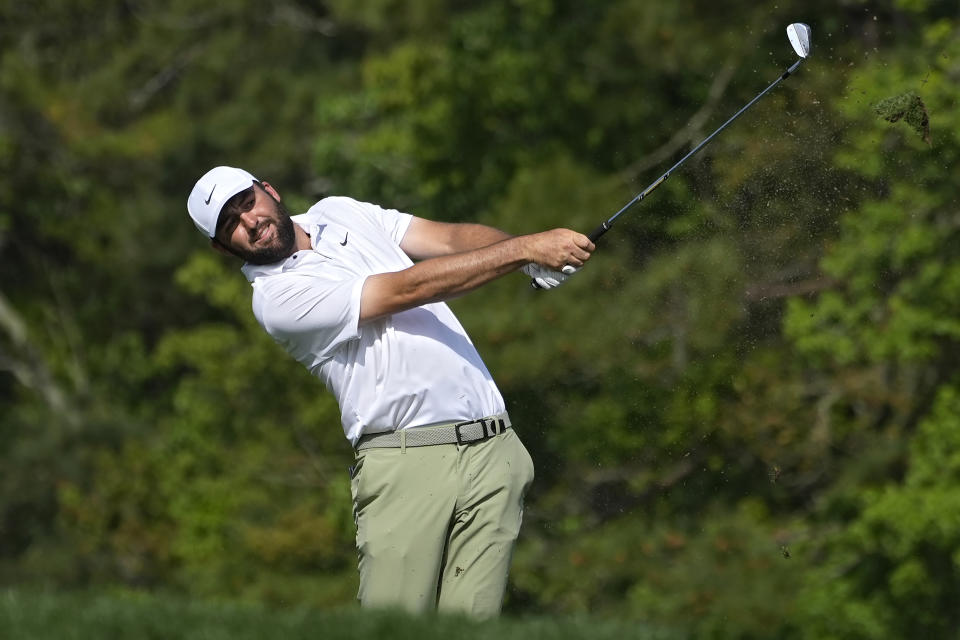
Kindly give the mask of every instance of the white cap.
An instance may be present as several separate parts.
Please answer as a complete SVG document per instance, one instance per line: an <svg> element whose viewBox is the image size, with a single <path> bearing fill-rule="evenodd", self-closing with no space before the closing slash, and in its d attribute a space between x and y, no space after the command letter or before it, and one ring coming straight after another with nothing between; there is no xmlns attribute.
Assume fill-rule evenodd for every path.
<svg viewBox="0 0 960 640"><path fill-rule="evenodd" d="M253 185L257 180L253 175L242 169L224 166L219 166L212 169L202 176L196 183L188 198L187 206L190 216L199 230L212 239L215 235L217 222L222 207L231 197Z"/></svg>

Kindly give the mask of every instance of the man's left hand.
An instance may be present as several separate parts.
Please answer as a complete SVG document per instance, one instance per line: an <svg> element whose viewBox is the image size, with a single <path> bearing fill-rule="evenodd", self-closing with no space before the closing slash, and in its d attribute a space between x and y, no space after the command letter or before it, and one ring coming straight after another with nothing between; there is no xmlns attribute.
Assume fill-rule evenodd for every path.
<svg viewBox="0 0 960 640"><path fill-rule="evenodd" d="M562 271L555 271L535 263L530 263L522 267L522 272L531 277L539 289L551 289L559 286L565 282L568 278L579 270L572 266L567 266L563 267Z"/></svg>

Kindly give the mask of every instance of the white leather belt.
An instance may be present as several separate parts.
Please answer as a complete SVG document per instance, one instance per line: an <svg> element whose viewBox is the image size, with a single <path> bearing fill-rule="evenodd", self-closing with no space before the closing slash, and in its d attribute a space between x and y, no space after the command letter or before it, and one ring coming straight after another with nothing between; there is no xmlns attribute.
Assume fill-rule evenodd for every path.
<svg viewBox="0 0 960 640"><path fill-rule="evenodd" d="M429 446L445 444L468 444L484 441L502 433L512 427L508 414L504 413L476 420L435 427L419 427L366 435L361 437L356 447L357 451L372 448L396 448Z"/></svg>

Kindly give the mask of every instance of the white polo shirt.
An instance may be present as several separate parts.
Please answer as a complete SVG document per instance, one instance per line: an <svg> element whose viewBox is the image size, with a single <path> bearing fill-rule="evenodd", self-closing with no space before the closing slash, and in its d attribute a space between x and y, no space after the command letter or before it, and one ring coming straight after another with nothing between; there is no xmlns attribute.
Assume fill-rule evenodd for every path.
<svg viewBox="0 0 960 640"><path fill-rule="evenodd" d="M289 353L323 381L339 402L344 433L354 446L364 434L485 417L505 411L502 396L463 327L445 303L432 303L359 325L361 291L367 276L402 270L414 264L399 246L412 218L407 214L344 197L328 197L315 204L307 213L291 218L310 235L312 250L299 251L283 261L268 265L245 264L242 269L253 288L253 311L259 323Z"/></svg>

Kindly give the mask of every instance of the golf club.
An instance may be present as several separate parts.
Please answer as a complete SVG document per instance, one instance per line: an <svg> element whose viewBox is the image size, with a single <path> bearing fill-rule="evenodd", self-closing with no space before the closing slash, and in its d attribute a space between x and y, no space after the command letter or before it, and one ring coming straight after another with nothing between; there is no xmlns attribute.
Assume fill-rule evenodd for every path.
<svg viewBox="0 0 960 640"><path fill-rule="evenodd" d="M750 101L705 139L698 144L659 178L639 193L629 202L612 216L595 228L588 236L594 243L610 229L618 217L629 209L635 204L641 201L669 177L673 171L683 164L686 160L695 154L726 127L784 79L791 75L810 54L811 48L810 38L811 30L807 24L801 23L791 23L786 30L791 44L799 59L792 65L779 77ZM561 271L569 275L576 270L568 266ZM531 283L534 288L541 288L533 280Z"/></svg>

